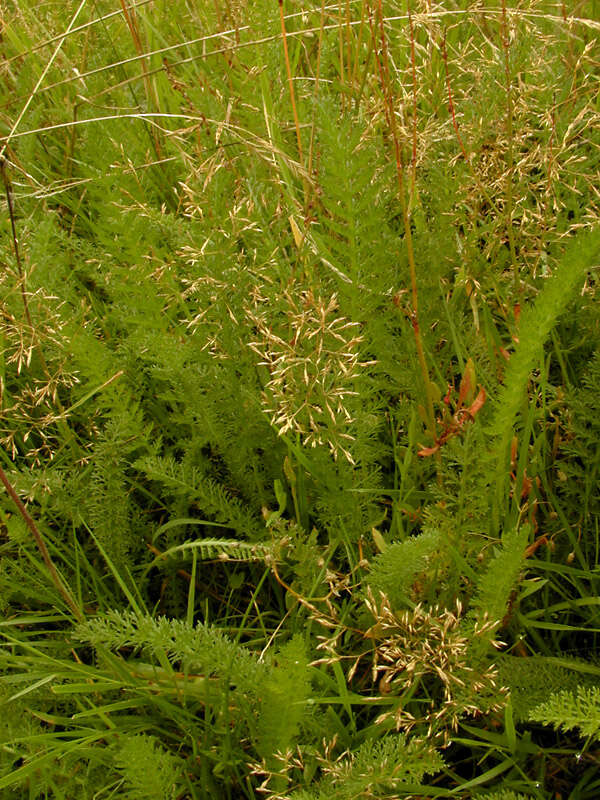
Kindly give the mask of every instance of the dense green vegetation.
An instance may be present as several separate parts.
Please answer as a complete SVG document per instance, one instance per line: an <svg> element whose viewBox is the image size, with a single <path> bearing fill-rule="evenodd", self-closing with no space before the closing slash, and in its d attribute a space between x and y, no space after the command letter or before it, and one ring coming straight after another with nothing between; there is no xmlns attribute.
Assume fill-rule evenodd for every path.
<svg viewBox="0 0 600 800"><path fill-rule="evenodd" d="M1 270L0 559L0 796L7 798L354 800L372 798L590 799L600 797L600 310L597 297L600 256L600 6L596 0L567 4L527 0L403 4L398 0L236 0L45 3L8 0L3 21L0 150L2 157Z"/></svg>

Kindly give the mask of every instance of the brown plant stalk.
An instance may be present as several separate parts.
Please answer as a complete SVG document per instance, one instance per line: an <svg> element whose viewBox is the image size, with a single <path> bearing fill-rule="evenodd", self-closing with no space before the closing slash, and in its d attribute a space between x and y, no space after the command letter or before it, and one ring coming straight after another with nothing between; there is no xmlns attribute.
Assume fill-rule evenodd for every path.
<svg viewBox="0 0 600 800"><path fill-rule="evenodd" d="M25 523L32 534L45 564L49 572L53 583L78 621L82 621L84 617L74 598L61 579L53 562L41 533L30 514L13 487L2 467L0 465L0 480L16 506Z"/></svg>
<svg viewBox="0 0 600 800"><path fill-rule="evenodd" d="M507 157L508 165L506 189L506 205L507 235L517 295L521 295L521 286L517 261L513 225L514 198L513 193L514 159L514 138L513 121L514 115L512 91L511 85L510 50L508 19L506 4L506 0L502 0L502 21L501 28L502 44L504 55L504 65L506 88L506 129L508 141Z"/></svg>
<svg viewBox="0 0 600 800"><path fill-rule="evenodd" d="M429 374L420 327L418 308L418 287L411 226L411 213L412 203L407 203L404 176L404 165L394 107L394 100L390 78L387 39L385 32L382 5L382 0L378 0L377 14L380 32L380 49L376 45L377 36L372 16L370 14L370 23L375 55L384 101L386 119L393 143L399 196L405 231L405 240L411 284L411 297L412 301L411 318L420 369L425 387L426 402L425 407L428 432L434 441L436 437L436 424L434 408L434 391ZM413 129L413 149L415 140L416 129ZM416 78L413 64L413 83ZM412 124L416 126L416 113ZM410 188L414 193L414 185Z"/></svg>

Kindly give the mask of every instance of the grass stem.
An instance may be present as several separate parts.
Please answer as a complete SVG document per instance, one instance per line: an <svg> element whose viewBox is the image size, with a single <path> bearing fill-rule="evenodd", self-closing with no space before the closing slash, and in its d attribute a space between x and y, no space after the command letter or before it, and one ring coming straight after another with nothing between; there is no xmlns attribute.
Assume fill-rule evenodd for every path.
<svg viewBox="0 0 600 800"><path fill-rule="evenodd" d="M78 621L83 621L83 614L70 592L64 584L52 560L42 535L36 524L16 492L12 484L8 478L3 468L0 465L0 480L14 503L28 528L32 534L44 562L50 574L51 579L53 583Z"/></svg>

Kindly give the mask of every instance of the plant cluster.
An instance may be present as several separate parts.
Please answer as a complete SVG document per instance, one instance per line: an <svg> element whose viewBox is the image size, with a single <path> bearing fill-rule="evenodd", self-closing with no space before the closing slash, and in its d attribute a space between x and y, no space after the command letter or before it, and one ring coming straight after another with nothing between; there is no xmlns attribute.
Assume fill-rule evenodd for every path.
<svg viewBox="0 0 600 800"><path fill-rule="evenodd" d="M598 310L600 130L597 0L583 0L573 9L543 0L451 1L345 0L326 2L99 0L78 5L8 2L1 23L0 62L0 482L0 796L8 798L206 800L385 800L452 797L494 800L592 800L600 795L599 605L600 315Z"/></svg>

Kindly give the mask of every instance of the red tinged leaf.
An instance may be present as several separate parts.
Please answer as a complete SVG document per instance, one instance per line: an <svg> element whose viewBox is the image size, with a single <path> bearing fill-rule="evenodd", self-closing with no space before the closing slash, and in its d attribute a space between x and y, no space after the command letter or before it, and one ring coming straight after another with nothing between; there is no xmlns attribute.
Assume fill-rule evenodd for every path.
<svg viewBox="0 0 600 800"><path fill-rule="evenodd" d="M417 452L417 455L421 457L427 457L432 455L439 451L441 445L437 444L433 447L423 448Z"/></svg>
<svg viewBox="0 0 600 800"><path fill-rule="evenodd" d="M476 398L468 409L469 414L473 419L480 410L484 404L486 399L486 393L484 388L481 386Z"/></svg>
<svg viewBox="0 0 600 800"><path fill-rule="evenodd" d="M443 399L443 402L448 406L450 405L451 397L453 391L453 387L451 384L447 384L447 392Z"/></svg>
<svg viewBox="0 0 600 800"><path fill-rule="evenodd" d="M446 422L446 426L440 436L437 437L434 446L421 448L417 453L420 458L428 457L437 453L440 449L447 441L460 433L465 423L469 420L473 420L484 404L486 399L486 393L484 388L480 387L478 394L468 408L463 408L459 405L458 409L454 416ZM465 370L466 381L464 375L461 383L461 392L464 386L469 385L471 371L467 367ZM469 388L472 396L472 390Z"/></svg>
<svg viewBox="0 0 600 800"><path fill-rule="evenodd" d="M518 449L518 436L513 436L511 443L511 447L510 451L511 453L511 469L515 469L517 463Z"/></svg>
<svg viewBox="0 0 600 800"><path fill-rule="evenodd" d="M542 544L549 545L549 540L546 535L542 535L536 539L533 543L526 548L525 553L525 558L531 557L538 549Z"/></svg>
<svg viewBox="0 0 600 800"><path fill-rule="evenodd" d="M475 368L472 360L470 357L466 364L459 388L458 407L462 408L466 402L472 401L475 388Z"/></svg>
<svg viewBox="0 0 600 800"><path fill-rule="evenodd" d="M533 481L527 475L525 470L523 477L523 480L521 494L521 499L524 499L528 497L532 489L533 485Z"/></svg>

